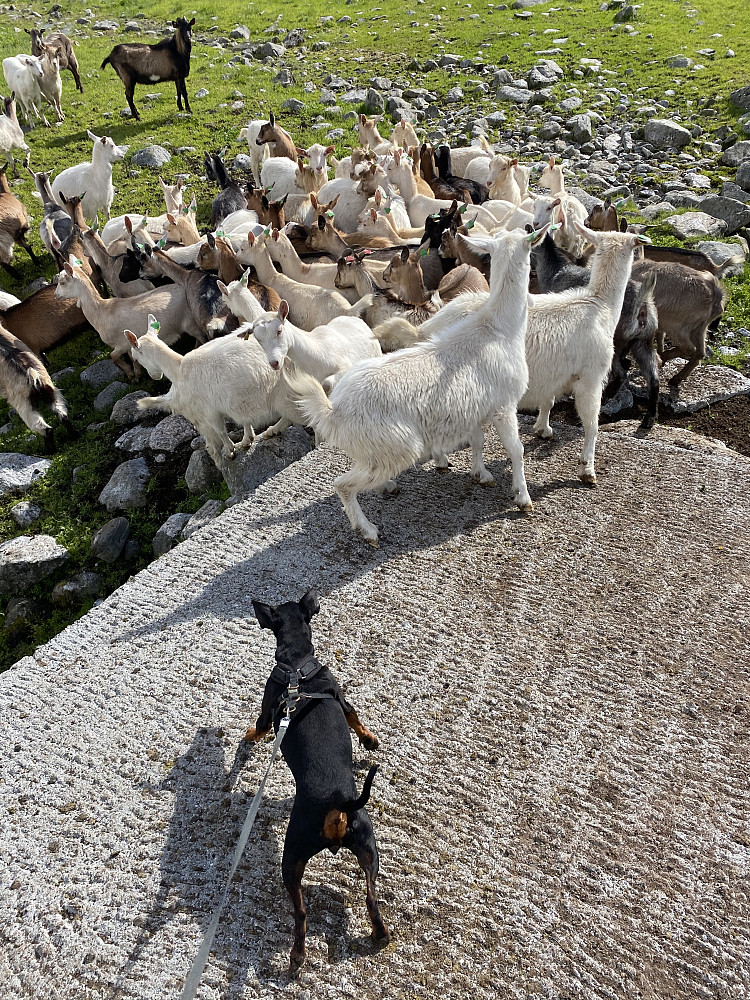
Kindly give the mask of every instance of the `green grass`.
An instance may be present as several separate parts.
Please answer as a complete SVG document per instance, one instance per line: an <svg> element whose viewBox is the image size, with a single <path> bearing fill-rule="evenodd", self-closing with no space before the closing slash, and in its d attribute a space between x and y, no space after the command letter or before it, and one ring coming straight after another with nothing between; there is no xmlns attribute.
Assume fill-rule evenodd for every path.
<svg viewBox="0 0 750 1000"><path fill-rule="evenodd" d="M598 0L571 5L533 7L527 21L487 3L382 2L376 6L342 2L268 6L257 3L197 3L185 11L161 0L148 5L144 28L162 28L178 14L196 17L191 75L187 84L194 115L178 118L173 83L136 88L136 102L143 117L140 123L123 118L124 89L111 68L98 69L114 44L123 41L157 41L144 33L94 33L90 27L97 18L113 18L122 24L142 10L130 0L91 5L93 16L87 28L74 24L75 14L55 24L72 33L86 91L75 91L70 73L63 73L64 124L50 129L36 128L28 137L34 169L57 171L91 156L87 128L131 145L131 153L152 141L168 146L173 155L162 176L189 175L189 190L199 202L199 223L207 224L214 189L201 179L203 152L227 147L229 159L247 147L236 138L244 123L273 109L301 146L323 139L330 128L344 127L345 137L336 143L339 156L348 151L354 134L347 113L360 108L342 103L340 111L328 110L318 101L323 75L332 72L363 86L376 74L441 95L457 84L464 86L466 104L479 118L499 107L494 99L473 93L481 65L504 63L519 76L549 48L561 49L554 57L567 76L553 91L559 101L575 86L586 110L606 86L619 88L649 105L675 90L660 118L676 115L706 131L687 151L701 157L702 143L720 126L736 127L737 114L725 100L730 91L750 82L750 5L746 0L699 0L693 5L677 0L650 0L640 7L631 32L613 25L614 11L600 11ZM116 430L109 424L96 431L85 431L89 423L102 420L92 407L94 392L81 385L77 371L103 353L99 338L89 332L51 353L50 371L73 365L77 373L61 385L81 437L69 443L59 431L60 447L49 475L25 495L42 506L44 516L28 530L52 534L72 552L70 562L31 594L41 602L39 625L16 640L0 631L0 669L51 636L89 608L91 601L74 608L53 608L49 602L50 585L94 564L88 554L92 533L112 516L98 504L98 495L121 456L112 448ZM151 537L165 518L176 510L194 511L204 499L189 495L180 470L166 463L151 482L148 507L128 516L142 551L130 564L101 568L107 593L149 562ZM306 30L307 54L291 48L282 62L292 70L295 84L285 88L272 83L281 64L228 65L234 50L213 47L239 23L249 26L252 40L281 40L295 26ZM128 159L114 171L116 193L113 212L164 210L155 172L133 169ZM23 275L18 283L1 276L1 286L16 293L41 272L50 278L55 270L38 237L41 204L33 197L33 184L26 174L13 188L35 218L30 241L48 264L37 268L20 249L14 258ZM0 57L27 50L28 37L20 29L38 24L29 6L1 14ZM725 329L750 326L750 275L730 280ZM446 51L474 61L474 67L458 71L408 69L414 60L438 59ZM14 418L14 431L2 439L4 449L40 454L40 443ZM509 138L514 127L536 124L526 111L502 104L509 125L492 139ZM0 500L0 539L22 533L7 511L18 498ZM607 77L574 77L583 57L600 58ZM705 65L700 71L670 69L665 59L682 53ZM297 115L281 112L281 104L292 96L304 102L304 110ZM717 362L748 367L748 349L735 356L715 356ZM708 173L715 182L734 173L718 165ZM715 98L715 112L707 117L700 107L707 98ZM697 49L716 48L715 60L698 57ZM325 51L308 50L316 40L330 43ZM645 123L633 108L628 117L637 126ZM7 420L7 406L0 401L0 425ZM143 99L148 92L162 93L158 102ZM200 87L210 91L205 99L192 97ZM237 91L245 107L232 111ZM737 54L732 60L723 56L728 46ZM225 499L225 486L212 493ZM656 228L663 243L672 241ZM352 23L337 23L345 15Z"/></svg>

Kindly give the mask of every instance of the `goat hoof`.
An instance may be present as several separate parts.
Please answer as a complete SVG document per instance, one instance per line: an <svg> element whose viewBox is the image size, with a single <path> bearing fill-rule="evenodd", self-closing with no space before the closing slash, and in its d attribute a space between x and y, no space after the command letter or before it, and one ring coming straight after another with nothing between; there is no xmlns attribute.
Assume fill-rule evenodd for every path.
<svg viewBox="0 0 750 1000"><path fill-rule="evenodd" d="M451 466L449 462L447 465L442 466L435 466L435 472L442 474L448 474L451 470Z"/></svg>
<svg viewBox="0 0 750 1000"><path fill-rule="evenodd" d="M541 428L534 431L535 435L543 439L547 440L552 438L554 433L551 428Z"/></svg>
<svg viewBox="0 0 750 1000"><path fill-rule="evenodd" d="M305 955L304 951L298 952L293 949L290 955L290 972L295 973L304 963L305 959Z"/></svg>
<svg viewBox="0 0 750 1000"><path fill-rule="evenodd" d="M585 484L595 486L597 481L595 473L585 472L581 472L579 475L581 482Z"/></svg>
<svg viewBox="0 0 750 1000"><path fill-rule="evenodd" d="M472 478L481 485L485 487L492 487L496 486L496 481L494 477L489 474L484 476L480 473L474 473Z"/></svg>
<svg viewBox="0 0 750 1000"><path fill-rule="evenodd" d="M521 513L526 514L531 514L533 511L533 503L529 500L524 502L520 501L517 501L517 505Z"/></svg>

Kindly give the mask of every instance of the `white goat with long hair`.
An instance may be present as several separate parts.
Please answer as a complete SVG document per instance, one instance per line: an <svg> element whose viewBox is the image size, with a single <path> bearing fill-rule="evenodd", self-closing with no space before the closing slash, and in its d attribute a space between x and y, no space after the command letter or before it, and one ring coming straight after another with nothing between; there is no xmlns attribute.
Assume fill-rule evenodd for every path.
<svg viewBox="0 0 750 1000"><path fill-rule="evenodd" d="M103 211L106 219L110 219L110 209L114 196L114 188L112 182L112 164L123 159L129 147L116 145L110 137L99 137L87 129L87 135L93 143L92 160L64 169L54 180L51 186L54 197L60 203L60 192L67 198L82 197L81 205L85 219L95 220L99 211Z"/></svg>
<svg viewBox="0 0 750 1000"><path fill-rule="evenodd" d="M473 474L481 483L493 482L482 460L483 422L492 419L511 458L514 500L522 510L532 510L523 470L523 449L518 434L516 407L525 390L528 377L524 346L528 301L529 249L534 235L507 233L477 241L492 260L492 290L484 295L468 294L461 298L463 310L450 310L454 321L442 324L439 335L428 341L354 366L342 377L328 399L319 383L299 372L286 377L303 414L321 437L353 458L353 468L333 482L352 526L374 545L378 545L378 530L363 514L356 497L361 490L394 489L392 478L413 464L434 457L442 468L447 465L446 455L468 439L473 449Z"/></svg>

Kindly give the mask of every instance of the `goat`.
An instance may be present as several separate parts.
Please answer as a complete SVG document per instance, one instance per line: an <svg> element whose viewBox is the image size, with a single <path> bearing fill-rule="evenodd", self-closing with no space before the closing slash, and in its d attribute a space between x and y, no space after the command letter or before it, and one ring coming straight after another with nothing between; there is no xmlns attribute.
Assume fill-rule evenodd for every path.
<svg viewBox="0 0 750 1000"><path fill-rule="evenodd" d="M277 312L267 312L237 332L246 339L252 334L262 347L272 369L281 370L287 357L295 367L318 380L328 394L343 374L356 362L381 355L380 344L364 321L354 316L336 317L310 331L301 330L288 321L289 306L283 299Z"/></svg>
<svg viewBox="0 0 750 1000"><path fill-rule="evenodd" d="M419 140L413 126L412 122L402 116L400 121L396 124L391 135L390 140L391 145L395 148L401 147L404 148L419 147Z"/></svg>
<svg viewBox="0 0 750 1000"><path fill-rule="evenodd" d="M595 205L591 210L586 220L585 224L587 228L597 231L620 231L616 207L612 204L611 197L608 195L602 205Z"/></svg>
<svg viewBox="0 0 750 1000"><path fill-rule="evenodd" d="M298 156L307 158L309 162L309 167L314 173L320 177L321 185L327 178L327 165L326 158L335 152L335 147L332 145L325 147L321 144L317 143L310 146L306 149L300 147L296 147Z"/></svg>
<svg viewBox="0 0 750 1000"><path fill-rule="evenodd" d="M481 137L478 143L465 147L451 148L451 166L454 173L465 178L474 180L487 186L487 171L489 164L495 153L494 147Z"/></svg>
<svg viewBox="0 0 750 1000"><path fill-rule="evenodd" d="M93 143L92 158L90 163L86 162L67 168L57 175L51 186L52 195L58 200L61 191L68 197L78 196L82 198L82 210L86 219L95 220L99 211L103 210L106 220L110 219L110 209L114 196L114 188L112 182L112 164L123 159L129 147L116 145L110 136L99 137L87 129L87 135Z"/></svg>
<svg viewBox="0 0 750 1000"><path fill-rule="evenodd" d="M337 288L335 281L338 269L337 264L332 262L316 262L312 263L302 262L288 237L284 233L274 228L271 234L271 239L267 239L265 244L273 262L279 264L283 273L294 280L306 284L332 289ZM343 294L353 304L360 297L351 289L352 295Z"/></svg>
<svg viewBox="0 0 750 1000"><path fill-rule="evenodd" d="M640 281L630 278L627 283L622 307L614 332L614 355L611 380L604 397L615 395L627 377L624 362L627 353L632 354L648 386L648 405L640 428L647 430L654 426L658 413L659 382L658 371L658 359L654 343L658 322L653 296L655 276ZM569 257L554 244L549 234L532 252L532 262L542 293L562 291L569 288L581 288L587 285L591 276L591 271L572 262Z"/></svg>
<svg viewBox="0 0 750 1000"><path fill-rule="evenodd" d="M706 355L708 328L717 322L723 314L726 302L726 291L714 275L668 261L658 262L637 259L632 267L633 278L642 280L651 274L656 279L653 295L658 317L657 350L663 362L677 357L688 358L686 365L670 378L669 385L675 387L688 376ZM665 335L674 346L665 350Z"/></svg>
<svg viewBox="0 0 750 1000"><path fill-rule="evenodd" d="M544 168L538 182L540 187L549 189L551 198L558 201L552 221L561 224L561 228L555 233L554 238L557 244L577 257L581 254L583 244L578 234L578 226L584 225L589 214L582 203L574 196L565 192L564 177L561 165L556 166L554 157L551 157L549 162ZM534 210L534 225L536 229L544 216L540 216L539 212L545 213L550 200L546 199L536 199ZM543 208L536 209L540 200L546 204Z"/></svg>
<svg viewBox="0 0 750 1000"><path fill-rule="evenodd" d="M63 343L74 335L88 328L88 321L80 308L71 300L61 300L56 297L56 285L47 285L18 304L6 309L0 317L2 324L36 355L43 358L46 352Z"/></svg>
<svg viewBox="0 0 750 1000"><path fill-rule="evenodd" d="M112 246L117 240L125 239L129 241L132 234L132 226L144 226L148 235L143 237L152 245L154 241L151 236L162 237L168 220L166 214L179 215L183 207L183 180L179 178L175 185L167 185L160 176L158 180L164 195L166 212L157 216L140 215L139 213L129 213L109 219L105 224L100 235L105 245L112 253ZM126 226L129 219L131 227Z"/></svg>
<svg viewBox="0 0 750 1000"><path fill-rule="evenodd" d="M195 338L202 342L209 339L218 332L231 332L239 325L224 303L217 285L218 278L213 274L204 271L187 268L171 259L166 253L158 248L144 247L140 254L141 266L141 277L149 279L161 276L169 277L179 288L183 289L189 313L198 332Z"/></svg>
<svg viewBox="0 0 750 1000"><path fill-rule="evenodd" d="M505 233L485 243L492 255L492 286L488 295L467 294L461 300L466 310L441 328L440 335L402 351L359 363L343 375L328 399L319 383L299 372L285 376L305 418L322 438L351 456L354 466L333 482L354 530L359 530L367 541L378 545L378 530L361 511L356 494L365 489L394 488L393 477L413 464L433 457L445 468L445 455L468 439L473 449L473 475L486 484L493 481L482 460L483 422L493 420L512 461L514 500L522 510L532 509L523 471L523 449L518 434L516 408L528 381L523 345L528 306L529 236Z"/></svg>
<svg viewBox="0 0 750 1000"><path fill-rule="evenodd" d="M206 243L202 245L198 255L197 266L204 270L218 271L217 287L223 296L226 286L238 280L257 301L263 310L277 309L281 301L280 296L272 289L252 279L243 271L231 245L227 239L214 237L209 233ZM216 321L209 322L209 328L216 327Z"/></svg>
<svg viewBox="0 0 750 1000"><path fill-rule="evenodd" d="M425 286L421 264L422 256L426 248L422 247L417 253L412 253L406 248L393 258L383 274L383 281L393 286L400 300L413 305L424 304L430 300L432 291ZM477 268L467 264L462 264L444 274L437 288L441 302L445 303L466 292L489 292L489 286L484 276Z"/></svg>
<svg viewBox="0 0 750 1000"><path fill-rule="evenodd" d="M213 230L218 228L226 217L232 213L241 210L245 210L247 206L246 196L241 187L231 179L224 163L219 154L205 154L206 171L209 179L215 179L221 187L221 191L212 201L210 224Z"/></svg>
<svg viewBox="0 0 750 1000"><path fill-rule="evenodd" d="M318 191L326 182L325 174L312 170L304 165L301 158L295 161L285 157L275 156L265 160L261 168L261 183L267 192L272 192L274 198L279 199L292 196L302 199L308 197L310 193Z"/></svg>
<svg viewBox="0 0 750 1000"><path fill-rule="evenodd" d="M579 467L579 478L586 484L596 483L594 460L603 385L612 363L614 332L620 315L635 250L649 239L635 234L596 233L574 223L580 235L595 246L588 286L551 294L531 296L526 341L526 354L529 371L529 387L519 405L523 408L539 408L533 431L545 439L553 435L549 422L549 414L557 396L572 392L577 411L584 427L584 441Z"/></svg>
<svg viewBox="0 0 750 1000"><path fill-rule="evenodd" d="M271 368L260 345L254 340L245 342L234 336L222 337L198 347L183 357L163 343L153 330L151 316L147 333L139 338L129 330L124 331L135 362L143 365L154 380L166 376L172 383L169 391L161 397L145 397L138 400L139 409L160 409L185 416L205 438L207 452L220 470L223 447L231 461L237 450L248 447L255 438L254 425L271 424L259 437L260 441L281 433L299 419L286 386ZM243 438L237 446L232 442L226 431L225 419L229 419L243 427Z"/></svg>
<svg viewBox="0 0 750 1000"><path fill-rule="evenodd" d="M15 175L19 176L18 169L12 154L12 150L21 150L25 152L24 165L28 168L30 156L30 149L25 140L23 132L17 118L15 96L13 92L10 97L0 98L3 103L3 112L0 116L0 158L6 158L12 165Z"/></svg>
<svg viewBox="0 0 750 1000"><path fill-rule="evenodd" d="M200 340L204 334L196 325L187 306L185 291L180 286L168 286L128 298L103 299L81 269L77 265L66 262L64 269L60 274L55 295L59 298L75 299L88 321L106 345L112 348L110 358L130 379L140 373L135 363L130 371L122 358L129 353L130 346L123 332L125 327L147 317L151 311L159 315L161 327L160 335L166 343L173 343L184 332Z"/></svg>
<svg viewBox="0 0 750 1000"><path fill-rule="evenodd" d="M256 185L260 184L260 177L262 162L271 155L270 147L268 144L264 144L259 147L255 142L265 122L261 120L252 120L244 127L240 131L238 138L239 141L246 139L249 149L253 181Z"/></svg>
<svg viewBox="0 0 750 1000"><path fill-rule="evenodd" d="M444 184L453 189L456 194L464 193L461 200L470 203L481 204L487 201L490 195L486 186L468 178L462 178L452 173L451 168L451 151L449 146L442 144L434 155L434 162L440 179Z"/></svg>
<svg viewBox="0 0 750 1000"><path fill-rule="evenodd" d="M98 232L90 228L82 230L82 237L84 250L89 259L97 265L104 279L114 295L118 297L130 297L142 294L154 288L153 282L137 277L133 280L125 280L122 275L123 266L129 253L134 256L132 249L116 256L112 255L104 244Z"/></svg>
<svg viewBox="0 0 750 1000"><path fill-rule="evenodd" d="M141 120L133 99L135 85L174 81L176 85L178 111L182 111L182 101L184 97L186 113L191 113L185 81L190 72L191 34L195 19L179 18L171 24L176 29L174 35L154 45L139 43L118 44L101 64L101 70L110 64L124 84L126 98L131 114L137 122Z"/></svg>
<svg viewBox="0 0 750 1000"><path fill-rule="evenodd" d="M653 262L665 262L677 264L699 271L707 271L719 281L731 268L744 266L744 256L740 254L734 255L720 265L716 265L706 254L689 248L652 245L644 246L644 259Z"/></svg>
<svg viewBox="0 0 750 1000"><path fill-rule="evenodd" d="M42 108L42 97L40 85L44 72L40 59L34 56L20 54L14 57L6 57L2 62L4 77L11 91L15 95L18 105L25 116L29 127L33 128L31 113L33 111L35 119L43 121L44 125L50 127Z"/></svg>
<svg viewBox="0 0 750 1000"><path fill-rule="evenodd" d="M5 270L15 278L20 278L19 272L9 264L13 256L14 244L22 246L28 253L32 261L38 262L25 237L30 227L28 215L25 206L11 191L7 179L5 167L0 170L0 263Z"/></svg>
<svg viewBox="0 0 750 1000"><path fill-rule="evenodd" d="M230 311L245 323L250 323L264 315L268 311L272 311L264 305L249 287L250 277L249 279L250 267L239 278L227 284L219 280L218 287ZM278 301L279 305L282 301L279 297Z"/></svg>
<svg viewBox="0 0 750 1000"><path fill-rule="evenodd" d="M83 240L83 233L87 228L80 207L81 198L66 199L62 194L63 205L71 220L72 226L70 234L65 241L60 241L51 228L49 234L51 242L57 258L64 261L74 257L83 271L90 279L100 294L106 297L108 293L100 270L97 264L89 258L85 251Z"/></svg>
<svg viewBox="0 0 750 1000"><path fill-rule="evenodd" d="M256 241L252 234L248 234L248 240L237 254L242 265L254 267L259 281L275 290L289 304L290 314L293 322L304 329L311 330L322 323L327 323L336 316L348 314L357 316L356 307L351 305L341 294L333 290L316 287L298 282L276 271L263 240Z"/></svg>
<svg viewBox="0 0 750 1000"><path fill-rule="evenodd" d="M369 149L381 155L388 152L392 152L394 147L391 142L380 135L377 124L384 117L381 115L368 120L365 114L360 114L355 126L361 147L366 150Z"/></svg>
<svg viewBox="0 0 750 1000"><path fill-rule="evenodd" d="M424 226L427 216L444 209L452 209L452 201L436 199L419 193L412 169L412 161L411 157L401 155L398 150L386 161L386 173L390 181L396 184L404 201L413 226ZM476 219L491 226L495 226L496 220L483 206L465 206L461 211L466 220Z"/></svg>
<svg viewBox="0 0 750 1000"><path fill-rule="evenodd" d="M61 107L62 87L58 58L56 52L44 46L40 58L42 70L42 75L38 82L41 95L54 110L58 122L64 121L65 117Z"/></svg>
<svg viewBox="0 0 750 1000"><path fill-rule="evenodd" d="M52 429L39 412L40 405L47 404L54 414L71 430L72 426L68 418L66 404L61 392L54 385L43 363L28 348L24 343L0 324L0 395L14 408L25 425L34 433L43 437L46 453L53 450L53 436Z"/></svg>
<svg viewBox="0 0 750 1000"><path fill-rule="evenodd" d="M263 124L255 140L257 146L268 144L272 157L281 157L291 159L296 163L298 155L296 146L289 133L276 123L272 110L269 114L269 121Z"/></svg>
<svg viewBox="0 0 750 1000"><path fill-rule="evenodd" d="M74 78L76 88L83 94L83 89L77 59L73 50L73 44L69 37L62 32L54 32L43 39L44 29L25 29L31 38L32 55L40 56L43 45L54 51L58 57L60 71L69 69Z"/></svg>
<svg viewBox="0 0 750 1000"><path fill-rule="evenodd" d="M49 182L50 172L34 172L29 169L42 202L44 210L44 214L39 227L39 231L41 240L55 260L58 271L62 269L64 262L58 255L51 242L51 233L54 232L58 240L62 243L69 237L72 230L72 221L69 215L53 195Z"/></svg>

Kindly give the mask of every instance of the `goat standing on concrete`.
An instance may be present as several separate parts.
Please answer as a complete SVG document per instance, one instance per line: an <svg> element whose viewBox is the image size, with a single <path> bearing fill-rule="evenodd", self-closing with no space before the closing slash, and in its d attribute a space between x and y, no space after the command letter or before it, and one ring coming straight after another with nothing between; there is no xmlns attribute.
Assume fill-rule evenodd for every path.
<svg viewBox="0 0 750 1000"><path fill-rule="evenodd" d="M319 383L301 373L286 376L303 414L321 438L347 453L354 461L353 468L333 482L354 530L359 529L367 542L378 545L378 530L363 514L356 497L361 490L394 489L393 477L417 462L434 457L443 468L448 464L444 456L468 439L472 447L474 476L486 484L493 481L482 460L483 436L482 423L492 419L512 460L514 500L523 511L532 507L523 472L523 449L518 435L516 407L526 387L528 376L524 347L527 314L530 236L510 232L484 241L483 248L492 255L492 282L489 294L472 293L460 298L464 312L451 313L452 317L431 340L356 365L343 376L328 399Z"/></svg>
<svg viewBox="0 0 750 1000"><path fill-rule="evenodd" d="M125 85L126 98L132 116L139 122L140 117L133 98L135 85L174 81L176 85L178 110L182 112L182 101L184 97L186 112L191 113L185 82L190 73L191 33L195 18L188 21L184 18L179 18L171 24L176 29L174 35L154 45L139 43L118 44L100 65L103 70L109 63Z"/></svg>

